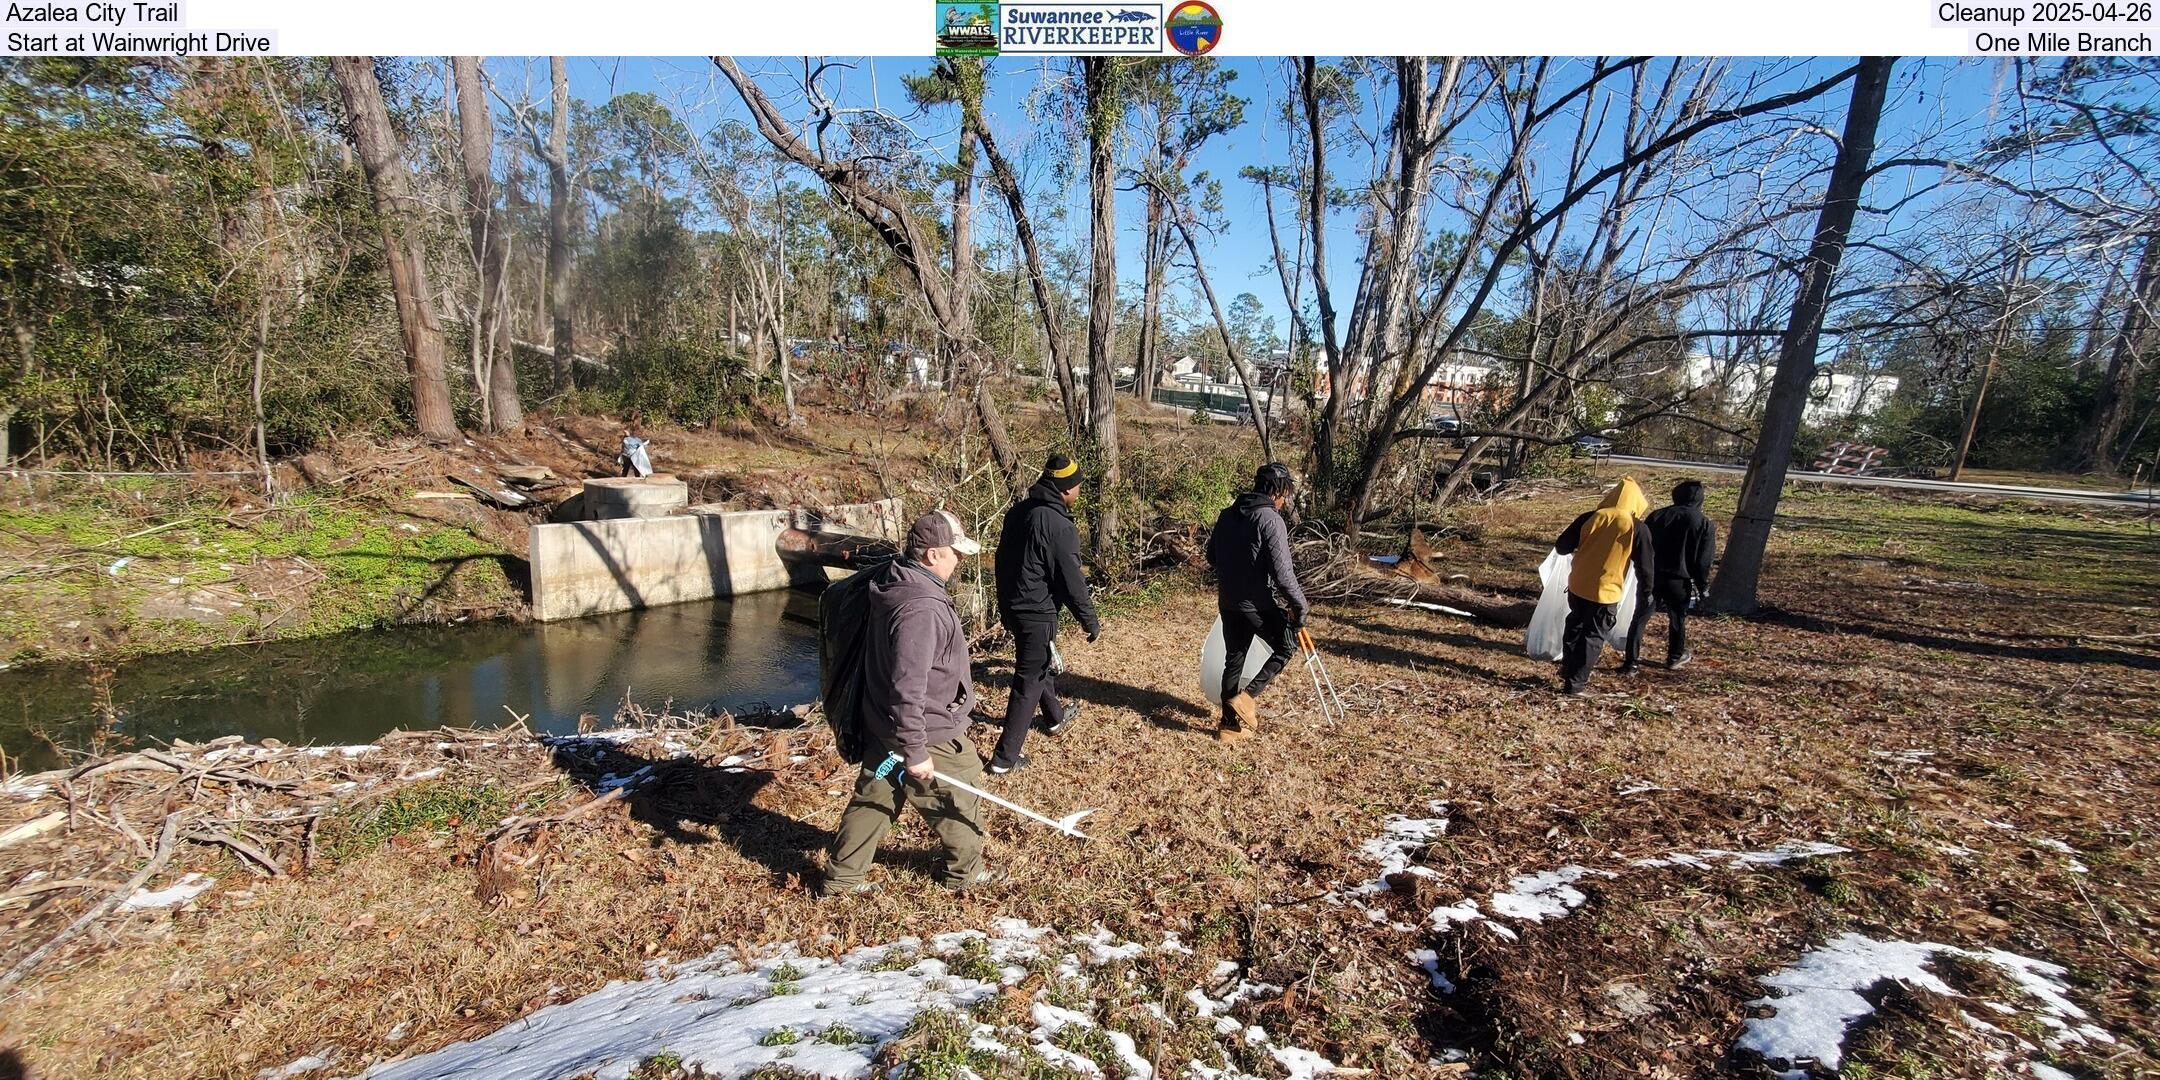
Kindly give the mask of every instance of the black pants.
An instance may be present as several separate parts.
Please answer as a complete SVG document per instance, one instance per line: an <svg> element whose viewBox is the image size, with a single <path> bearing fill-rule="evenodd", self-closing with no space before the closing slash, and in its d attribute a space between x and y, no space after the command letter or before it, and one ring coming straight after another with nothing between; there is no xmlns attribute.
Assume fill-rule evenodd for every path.
<svg viewBox="0 0 2160 1080"><path fill-rule="evenodd" d="M1057 695L1054 677L1051 673L1051 647L1057 631L1057 618L1036 619L1022 616L1002 621L1015 642L1014 680L994 760L1008 765L1018 760L1031 725L1039 714L1045 726L1054 725L1063 719L1062 704Z"/></svg>
<svg viewBox="0 0 2160 1080"><path fill-rule="evenodd" d="M1614 627L1617 621L1617 605L1599 603L1576 596L1571 592L1568 597L1569 612L1564 626L1561 676L1564 687L1578 690L1586 686L1604 647L1604 635Z"/></svg>
<svg viewBox="0 0 2160 1080"><path fill-rule="evenodd" d="M1687 652L1686 625L1692 593L1692 583L1686 578L1661 578L1656 581L1651 602L1638 602L1627 640L1626 657L1631 664L1639 660L1641 645L1653 607L1660 607L1667 612L1669 624L1668 662Z"/></svg>
<svg viewBox="0 0 2160 1080"><path fill-rule="evenodd" d="M1225 666L1221 694L1226 702L1239 691L1250 645L1256 637L1270 647L1272 656L1241 689L1256 698L1286 666L1296 648L1285 613L1273 606L1263 609L1238 606L1218 608L1224 625L1226 644Z"/></svg>

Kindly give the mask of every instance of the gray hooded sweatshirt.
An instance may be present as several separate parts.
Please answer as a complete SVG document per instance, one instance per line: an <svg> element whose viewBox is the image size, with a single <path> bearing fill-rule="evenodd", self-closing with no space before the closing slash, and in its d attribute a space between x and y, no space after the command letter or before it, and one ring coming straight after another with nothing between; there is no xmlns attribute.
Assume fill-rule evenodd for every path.
<svg viewBox="0 0 2160 1080"><path fill-rule="evenodd" d="M975 703L967 638L945 583L920 564L903 559L891 562L870 586L865 664L864 723L870 734L890 748L901 752L908 766L928 761L927 746L963 735Z"/></svg>

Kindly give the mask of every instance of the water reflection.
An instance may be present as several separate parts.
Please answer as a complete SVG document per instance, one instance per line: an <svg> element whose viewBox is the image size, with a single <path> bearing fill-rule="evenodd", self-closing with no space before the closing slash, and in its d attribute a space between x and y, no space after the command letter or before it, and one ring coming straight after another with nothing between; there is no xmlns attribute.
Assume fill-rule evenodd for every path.
<svg viewBox="0 0 2160 1080"><path fill-rule="evenodd" d="M816 597L803 592L783 591L549 624L493 623L455 627L396 628L290 642L146 658L117 668L109 686L119 731L139 741L205 740L228 734L306 744L365 743L390 730L505 723L513 709L541 731L574 731L581 713L608 719L626 699L647 707L742 709L755 703L790 704L814 699L817 685ZM88 746L100 722L99 696L87 667L68 663L0 673L0 746L32 770L61 763L58 747Z"/></svg>

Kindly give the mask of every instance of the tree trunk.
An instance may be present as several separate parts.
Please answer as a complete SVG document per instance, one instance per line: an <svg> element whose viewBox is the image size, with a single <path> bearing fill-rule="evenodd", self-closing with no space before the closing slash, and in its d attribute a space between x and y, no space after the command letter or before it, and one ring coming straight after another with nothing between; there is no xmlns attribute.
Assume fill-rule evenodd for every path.
<svg viewBox="0 0 2160 1080"><path fill-rule="evenodd" d="M332 57L332 71L346 109L379 222L413 385L414 406L418 432L430 441L447 442L458 436L445 376L443 335L434 311L421 241L424 228L424 208L413 194L370 57Z"/></svg>
<svg viewBox="0 0 2160 1080"><path fill-rule="evenodd" d="M541 155L549 171L549 188L547 271L547 306L552 322L552 347L557 390L569 388L574 380L574 331L570 285L573 259L570 231L574 195L568 157L570 118L570 96L566 62L563 57L551 57L551 124L548 142Z"/></svg>
<svg viewBox="0 0 2160 1080"><path fill-rule="evenodd" d="M1228 358L1243 386L1263 457L1271 462L1276 460L1268 425L1267 411L1263 408L1255 390L1252 371L1246 359L1241 356L1207 274L1184 208L1173 208L1172 221L1183 239L1194 264L1196 276L1211 311Z"/></svg>
<svg viewBox="0 0 2160 1080"><path fill-rule="evenodd" d="M2160 307L2160 233L2149 234L2140 252L2133 288L2109 347L2109 365L2077 445L2076 467L2112 476L2121 465L2116 449L2133 407L2135 377L2141 360L2153 345L2155 307Z"/></svg>
<svg viewBox="0 0 2160 1080"><path fill-rule="evenodd" d="M999 150L990 130L982 123L979 100L970 100L963 104L975 117L974 127L977 140L990 164L993 178L1005 199L1025 261L1027 275L1043 329L1052 372L1059 386L1069 437L1077 442L1083 433L1083 423L1078 407L1078 392L1069 358L1066 353L1063 333L1031 220L1025 209L1023 194L1014 172Z"/></svg>
<svg viewBox="0 0 2160 1080"><path fill-rule="evenodd" d="M1844 132L1781 349L1759 435L1741 490L1737 508L1709 599L1710 611L1748 614L1754 610L1766 548L1813 378L1822 322L1831 289L1855 215L1873 151L1894 57L1863 57L1858 64Z"/></svg>
<svg viewBox="0 0 2160 1080"><path fill-rule="evenodd" d="M1150 401L1158 362L1160 306L1165 263L1168 259L1168 246L1164 220L1163 194L1151 184L1146 195L1147 216L1144 248L1145 276L1142 315L1135 366L1135 394L1144 402Z"/></svg>
<svg viewBox="0 0 2160 1080"><path fill-rule="evenodd" d="M1090 303L1086 345L1089 367L1089 434L1100 458L1095 484L1097 496L1093 517L1092 547L1099 558L1108 552L1120 529L1114 495L1120 482L1112 346L1116 287L1114 210L1116 195L1113 152L1120 107L1113 81L1112 59L1105 57L1087 57L1082 60L1089 140L1090 216Z"/></svg>
<svg viewBox="0 0 2160 1080"><path fill-rule="evenodd" d="M468 201L467 212L480 285L473 334L478 338L488 379L482 391L487 397L493 430L509 434L523 434L524 418L519 397L513 352L502 348L502 303L507 256L504 228L495 220L492 166L494 129L482 85L478 57L453 57L452 62L459 116L461 157Z"/></svg>
<svg viewBox="0 0 2160 1080"><path fill-rule="evenodd" d="M954 322L961 338L973 339L972 299L976 278L975 255L972 238L974 184L977 152L974 144L973 129L964 112L959 145L957 149L952 211L952 304ZM944 385L949 389L955 387L958 376L958 355L949 351L942 375Z"/></svg>
<svg viewBox="0 0 2160 1080"><path fill-rule="evenodd" d="M1950 471L1948 479L1953 482L1959 481L1966 466L1989 387L2009 332L2016 290L2021 283L2024 271L2024 257L2020 255L2004 288L2004 295L1997 330L1992 341Z"/></svg>
<svg viewBox="0 0 2160 1080"><path fill-rule="evenodd" d="M1300 90L1307 123L1312 162L1307 191L1313 246L1311 269L1320 322L1318 332L1327 360L1329 395L1316 427L1313 445L1314 460L1310 480L1323 507L1334 503L1334 466L1335 446L1343 420L1349 387L1343 355L1336 338L1336 315L1327 281L1325 248L1326 222L1326 182L1324 132L1318 97L1316 58L1300 58Z"/></svg>

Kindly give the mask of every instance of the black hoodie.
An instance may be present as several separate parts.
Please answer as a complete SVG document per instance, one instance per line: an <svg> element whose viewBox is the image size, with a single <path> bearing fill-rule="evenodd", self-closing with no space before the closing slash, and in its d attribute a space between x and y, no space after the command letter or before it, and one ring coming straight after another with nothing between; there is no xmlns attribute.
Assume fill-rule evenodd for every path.
<svg viewBox="0 0 2160 1080"><path fill-rule="evenodd" d="M1655 555L1655 574L1657 579L1687 581L1697 590L1707 589L1716 549L1716 526L1701 512L1702 492L1698 487L1688 491L1693 500L1663 508L1649 514L1644 523L1652 538Z"/></svg>
<svg viewBox="0 0 2160 1080"><path fill-rule="evenodd" d="M1207 559L1218 575L1219 606L1225 609L1268 610L1277 606L1274 591L1279 589L1300 623L1304 620L1310 606L1300 587L1291 557L1287 524L1269 496L1255 492L1244 495L1220 514L1206 546Z"/></svg>
<svg viewBox="0 0 2160 1080"><path fill-rule="evenodd" d="M1094 634L1100 629L1079 557L1079 540L1073 517L1055 487L1039 481L1005 514L995 557L997 596L1002 617L1054 621L1061 605L1070 610L1085 632Z"/></svg>

